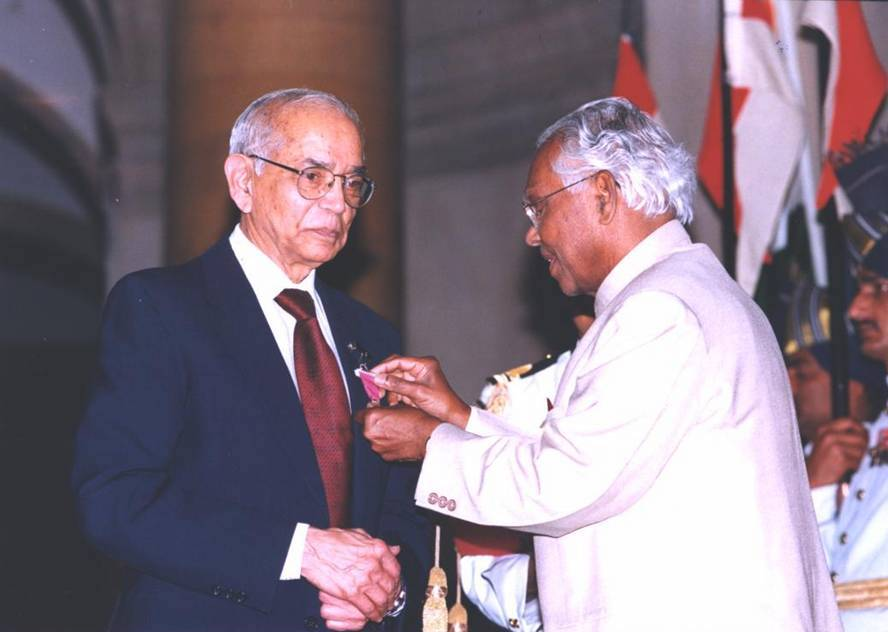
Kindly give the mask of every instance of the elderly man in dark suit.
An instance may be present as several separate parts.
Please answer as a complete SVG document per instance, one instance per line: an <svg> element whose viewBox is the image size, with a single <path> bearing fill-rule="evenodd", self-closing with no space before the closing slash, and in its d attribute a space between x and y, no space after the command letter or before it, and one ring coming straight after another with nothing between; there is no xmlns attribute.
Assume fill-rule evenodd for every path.
<svg viewBox="0 0 888 632"><path fill-rule="evenodd" d="M100 550L123 563L127 572L111 630L257 630L358 630L366 627L413 630L425 583L428 526L411 502L417 471L412 465L384 463L354 429L350 413L368 402L354 371L362 354L379 360L399 350L399 337L393 328L364 306L315 280L315 270L342 250L357 209L368 202L375 186L365 171L361 126L356 113L336 96L309 90L283 90L259 97L235 122L225 169L230 195L243 214L237 228L203 255L181 266L138 272L123 279L110 294L105 313L99 378L77 440L73 482L85 532Z"/></svg>

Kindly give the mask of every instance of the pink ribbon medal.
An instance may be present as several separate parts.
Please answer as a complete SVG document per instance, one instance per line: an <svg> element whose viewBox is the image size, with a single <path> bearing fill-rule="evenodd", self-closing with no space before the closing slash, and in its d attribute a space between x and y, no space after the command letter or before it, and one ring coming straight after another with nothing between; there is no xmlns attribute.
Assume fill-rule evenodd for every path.
<svg viewBox="0 0 888 632"><path fill-rule="evenodd" d="M355 375L360 378L362 384L366 394L371 401L378 402L381 396L381 391L374 381L374 374L371 372L363 368L356 368L354 371Z"/></svg>

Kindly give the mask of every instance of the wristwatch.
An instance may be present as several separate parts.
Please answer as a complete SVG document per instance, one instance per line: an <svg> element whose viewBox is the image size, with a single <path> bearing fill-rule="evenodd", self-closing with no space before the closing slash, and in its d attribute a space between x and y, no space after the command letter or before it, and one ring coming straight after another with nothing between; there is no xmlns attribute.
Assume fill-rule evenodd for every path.
<svg viewBox="0 0 888 632"><path fill-rule="evenodd" d="M394 600L390 609L383 615L388 618L393 618L398 616L405 608L407 600L407 591L402 577L399 581L398 589Z"/></svg>

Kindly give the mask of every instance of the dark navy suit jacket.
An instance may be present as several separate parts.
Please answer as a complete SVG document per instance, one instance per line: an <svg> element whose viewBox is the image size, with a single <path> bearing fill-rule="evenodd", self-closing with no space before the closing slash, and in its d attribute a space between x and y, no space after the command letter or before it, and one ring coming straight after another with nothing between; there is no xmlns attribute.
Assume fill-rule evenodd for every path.
<svg viewBox="0 0 888 632"><path fill-rule="evenodd" d="M125 584L109 629L116 631L231 631L323 630L317 590L304 580L279 581L295 525L300 521L323 529L329 522L322 482L297 392L254 293L225 238L202 256L182 266L138 272L121 280L109 295L104 318L99 378L77 438L73 481L84 531L97 548L126 566ZM428 524L412 502L418 468L409 464L384 464L355 427L350 525L402 547L400 559L411 600L406 614L384 623L386 629L419 630L416 618L424 595L431 548ZM400 350L397 331L363 305L319 282L317 286L345 371L353 411L366 406L366 395L352 371L359 359L345 347L353 341L376 361Z"/></svg>

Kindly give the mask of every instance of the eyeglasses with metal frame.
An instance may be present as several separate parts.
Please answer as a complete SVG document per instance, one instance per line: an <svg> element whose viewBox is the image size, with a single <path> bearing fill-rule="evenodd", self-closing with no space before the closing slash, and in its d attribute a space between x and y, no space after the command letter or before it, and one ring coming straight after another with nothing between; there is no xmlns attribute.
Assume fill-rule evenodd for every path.
<svg viewBox="0 0 888 632"><path fill-rule="evenodd" d="M538 229L543 215L545 211L544 204L547 200L559 193L571 188L587 180L596 176L601 171L598 171L573 182L547 194L535 201L527 201L523 202L523 208L534 229Z"/></svg>
<svg viewBox="0 0 888 632"><path fill-rule="evenodd" d="M369 202L375 189L375 184L373 180L361 173L341 174L334 173L329 169L319 165L301 169L284 164L256 154L248 154L249 158L256 159L293 173L298 176L296 183L297 190L302 197L309 200L319 199L326 195L332 189L336 178L342 178L342 189L344 201L350 208L357 209L363 207Z"/></svg>

